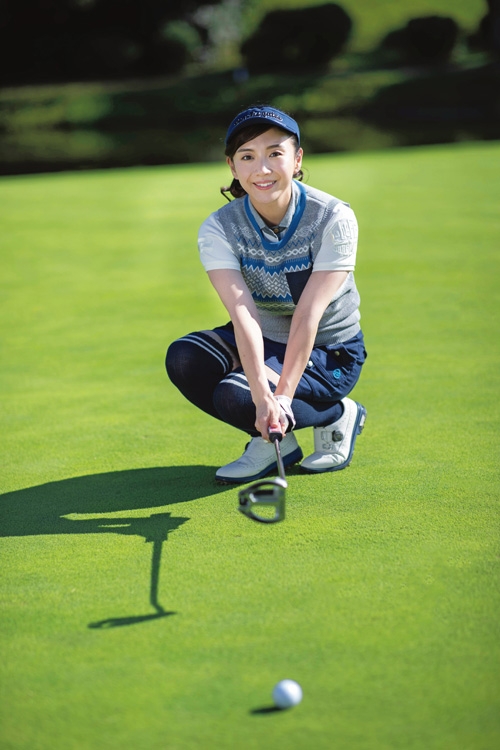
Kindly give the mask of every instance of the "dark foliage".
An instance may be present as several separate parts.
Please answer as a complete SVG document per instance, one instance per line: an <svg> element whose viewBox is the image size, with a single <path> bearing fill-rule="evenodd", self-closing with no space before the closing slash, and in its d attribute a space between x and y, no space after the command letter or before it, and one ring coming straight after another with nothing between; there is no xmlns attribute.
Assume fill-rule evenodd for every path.
<svg viewBox="0 0 500 750"><path fill-rule="evenodd" d="M446 62L449 58L458 38L459 28L456 22L450 17L436 16L418 17L409 21L405 27L391 32L384 38L381 46L383 50L393 53L394 62L401 64L433 64Z"/></svg>
<svg viewBox="0 0 500 750"><path fill-rule="evenodd" d="M182 17L199 6L216 0L2 0L0 11L0 83L4 85L155 75L180 72L188 57L188 49L180 42L161 33L168 22Z"/></svg>
<svg viewBox="0 0 500 750"><path fill-rule="evenodd" d="M273 11L267 14L254 34L242 44L241 50L250 71L257 73L279 71L301 71L324 68L342 50L350 35L352 28L352 20L342 7L333 3L299 9Z"/></svg>
<svg viewBox="0 0 500 750"><path fill-rule="evenodd" d="M380 90L371 100L356 110L357 115L381 128L397 133L401 141L413 144L447 142L468 138L489 140L500 138L500 71L496 62L483 66L469 69L447 68L439 72L429 71L428 75L418 76Z"/></svg>
<svg viewBox="0 0 500 750"><path fill-rule="evenodd" d="M479 50L484 51L492 52L495 56L500 57L500 0L488 0L488 12L481 20L478 28L476 32L470 36L468 40L470 48L475 51Z"/></svg>

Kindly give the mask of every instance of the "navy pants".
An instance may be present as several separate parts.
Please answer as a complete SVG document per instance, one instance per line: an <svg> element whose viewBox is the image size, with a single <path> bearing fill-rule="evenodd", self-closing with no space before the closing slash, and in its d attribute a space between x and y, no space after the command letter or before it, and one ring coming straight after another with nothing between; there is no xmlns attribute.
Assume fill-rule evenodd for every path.
<svg viewBox="0 0 500 750"><path fill-rule="evenodd" d="M205 332L193 332L175 341L169 346L166 357L166 370L171 381L189 401L208 414L253 436L259 435L255 428L256 413L247 379L241 367L233 370L233 360L228 350ZM341 400L351 392L358 380L366 357L363 335L360 331L355 337L341 344L315 347L297 388L291 405L297 422L295 429L323 426L337 421L343 412ZM265 363L279 375L282 369L286 346L264 338L264 351ZM231 323L215 329L214 333L236 351L236 344L233 327ZM270 388L274 392L276 386L270 382Z"/></svg>

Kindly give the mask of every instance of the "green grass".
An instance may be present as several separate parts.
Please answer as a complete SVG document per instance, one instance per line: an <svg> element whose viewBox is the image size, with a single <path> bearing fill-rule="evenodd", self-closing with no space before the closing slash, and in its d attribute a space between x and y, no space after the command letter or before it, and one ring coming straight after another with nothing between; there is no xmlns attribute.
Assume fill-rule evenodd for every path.
<svg viewBox="0 0 500 750"><path fill-rule="evenodd" d="M221 204L217 189L227 178L226 168L210 165L5 178L0 181L2 296L0 410L2 469L0 480L1 587L0 746L13 750L157 750L255 750L490 750L499 744L498 551L498 327L499 145L494 143L308 158L309 182L351 202L360 220L358 280L369 359L354 396L368 408L368 419L349 470L315 477L290 471L286 522L271 527L254 524L236 512L237 492L213 484L213 471L242 450L245 437L197 412L169 385L163 373L163 355L168 342L185 332L223 322L225 315L196 258L196 231L206 214ZM269 713L271 687L284 676L299 680L304 691L303 704L289 712ZM306 453L313 446L310 430L297 434Z"/></svg>

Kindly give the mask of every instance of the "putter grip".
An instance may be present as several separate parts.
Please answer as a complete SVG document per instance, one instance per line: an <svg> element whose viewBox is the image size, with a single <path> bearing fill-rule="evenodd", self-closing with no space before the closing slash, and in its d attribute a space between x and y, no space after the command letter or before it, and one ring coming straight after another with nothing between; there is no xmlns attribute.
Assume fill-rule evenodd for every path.
<svg viewBox="0 0 500 750"><path fill-rule="evenodd" d="M268 436L269 436L269 440L274 443L275 441L281 442L283 436L281 432L275 431L269 431Z"/></svg>

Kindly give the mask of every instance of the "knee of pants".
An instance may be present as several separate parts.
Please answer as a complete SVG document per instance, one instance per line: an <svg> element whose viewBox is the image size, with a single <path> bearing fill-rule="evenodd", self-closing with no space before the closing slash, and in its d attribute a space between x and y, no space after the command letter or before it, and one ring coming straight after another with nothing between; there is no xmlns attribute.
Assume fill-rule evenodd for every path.
<svg viewBox="0 0 500 750"><path fill-rule="evenodd" d="M217 385L214 391L213 398L213 403L215 408L223 421L245 431L249 431L254 429L255 417L255 409L247 379L243 372L234 371L227 376Z"/></svg>
<svg viewBox="0 0 500 750"><path fill-rule="evenodd" d="M205 333L192 333L173 342L169 347L166 354L165 364L168 376L175 385L186 379L198 378L219 379L232 370L232 361L229 352L220 344Z"/></svg>
<svg viewBox="0 0 500 750"><path fill-rule="evenodd" d="M175 383L182 378L182 374L185 369L190 367L190 358L189 353L181 342L183 340L176 340L167 349L165 360L165 365L167 373L171 381Z"/></svg>

